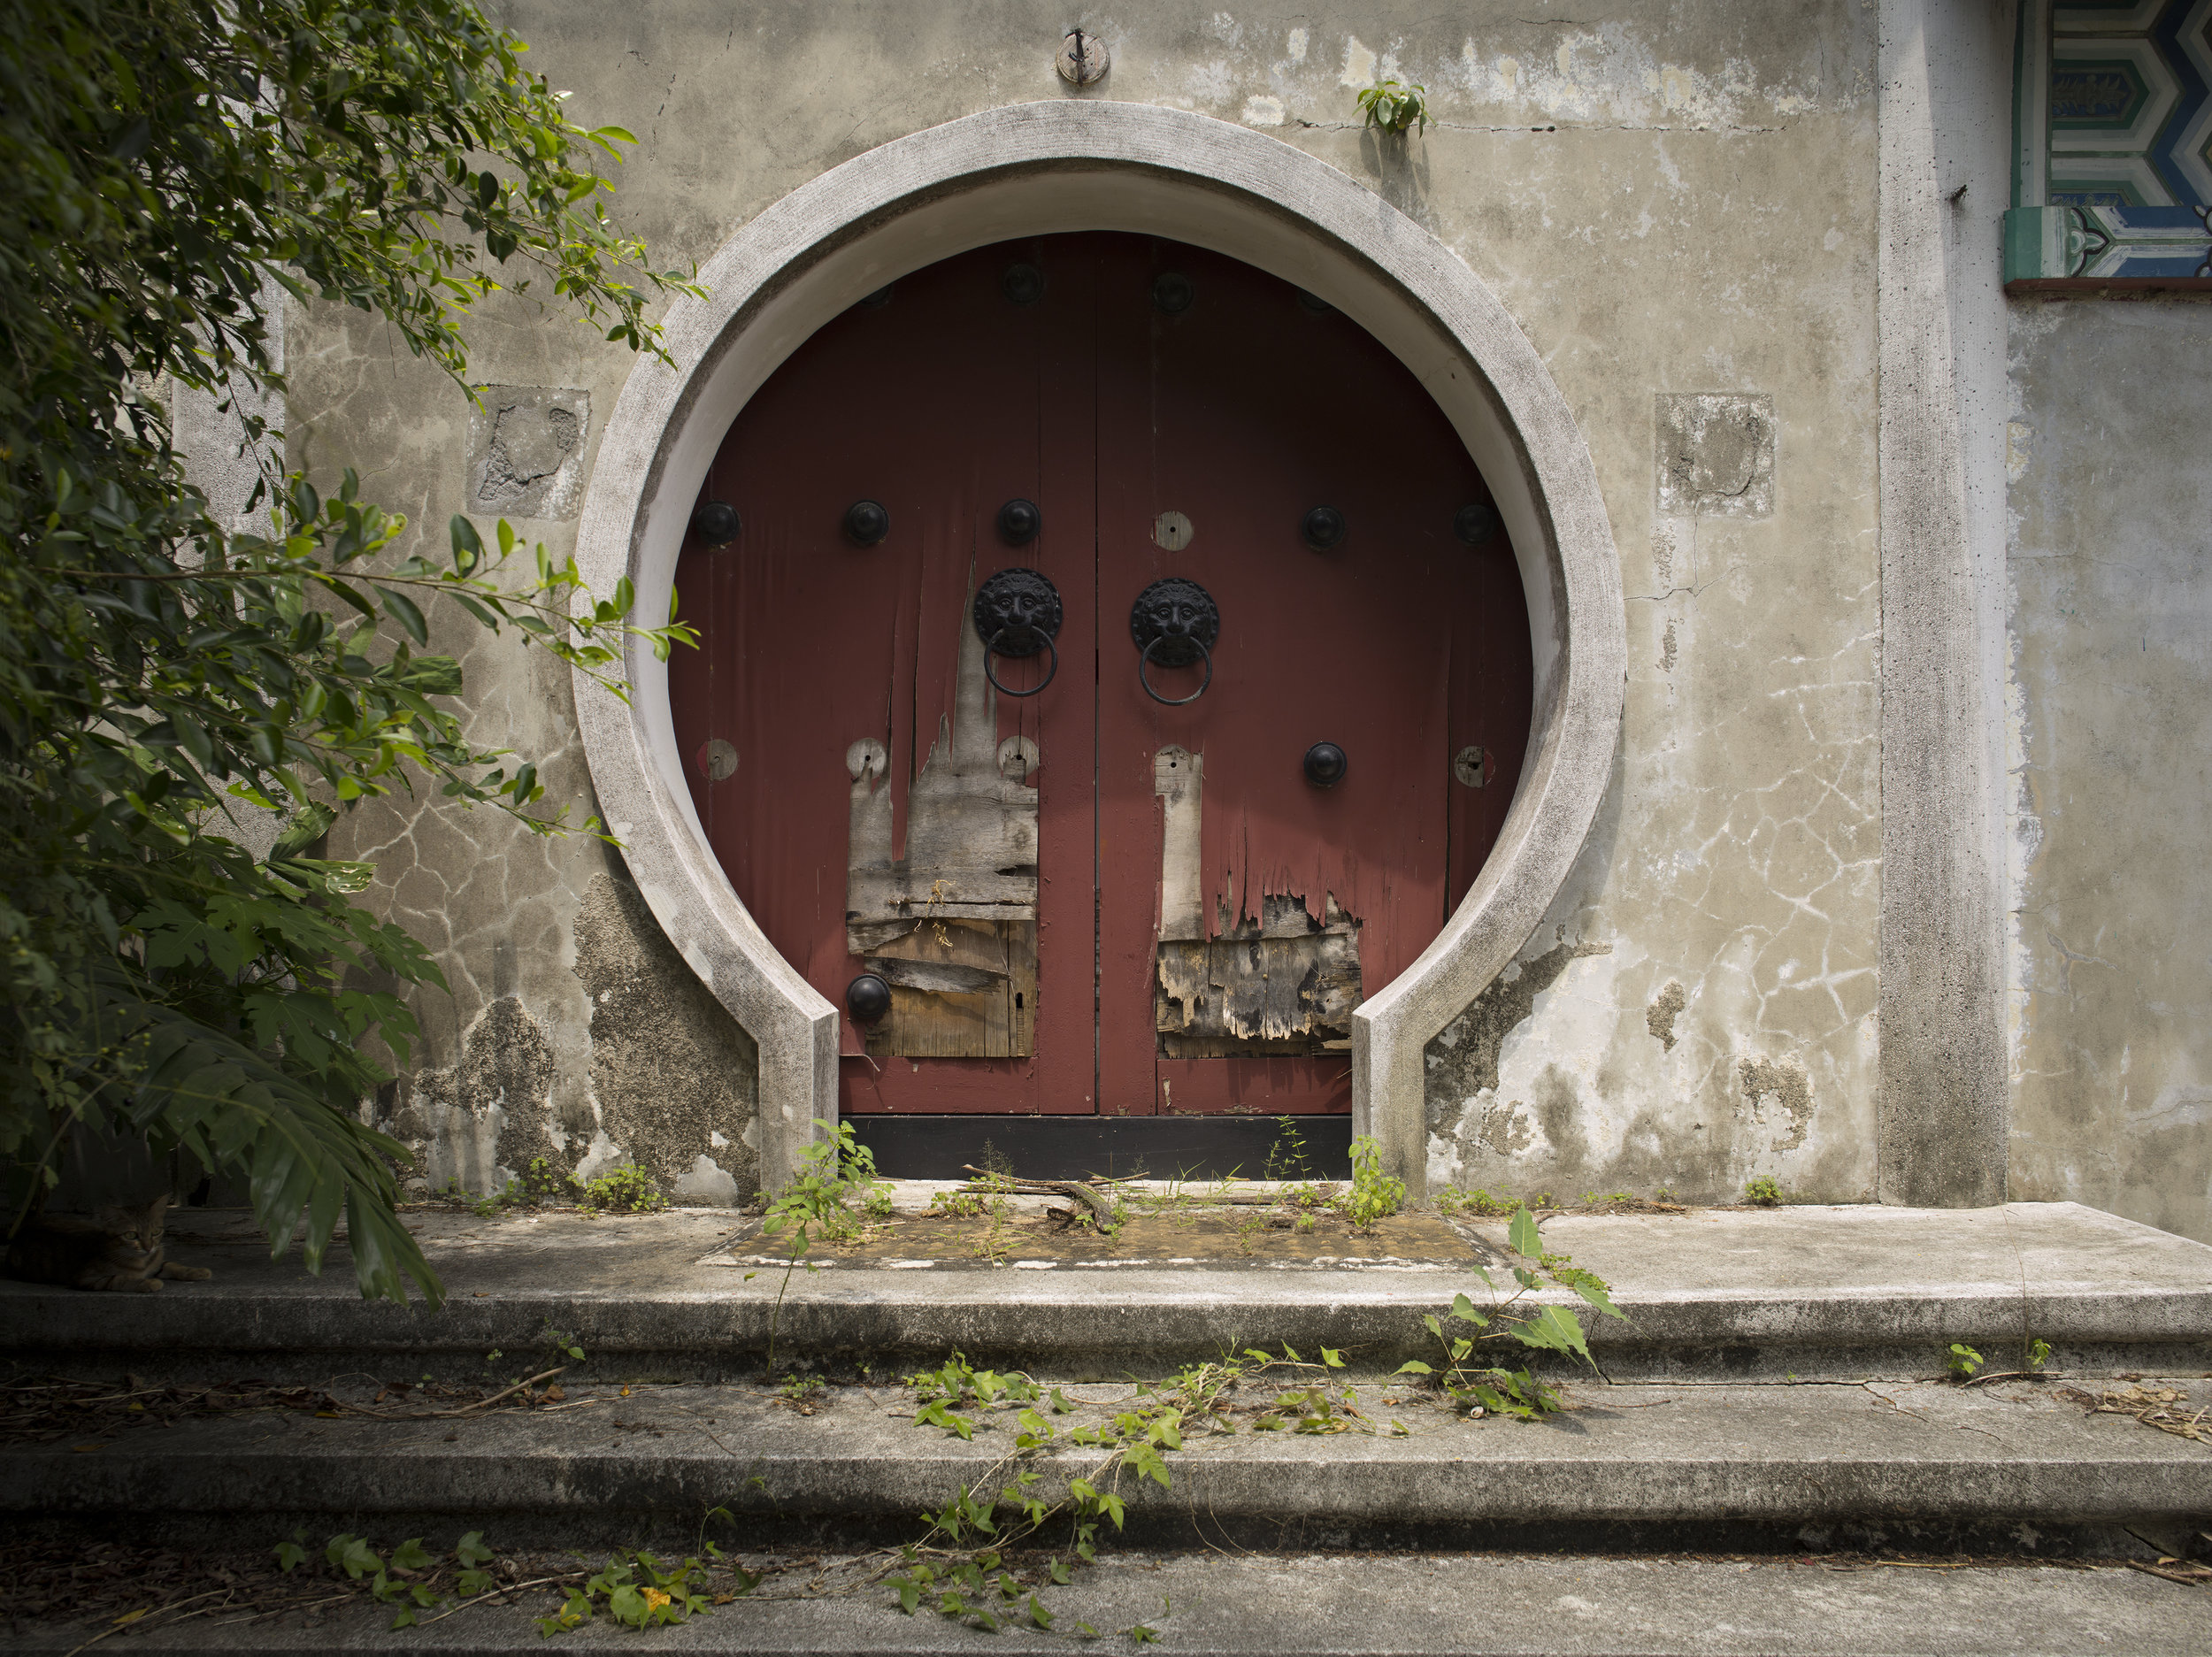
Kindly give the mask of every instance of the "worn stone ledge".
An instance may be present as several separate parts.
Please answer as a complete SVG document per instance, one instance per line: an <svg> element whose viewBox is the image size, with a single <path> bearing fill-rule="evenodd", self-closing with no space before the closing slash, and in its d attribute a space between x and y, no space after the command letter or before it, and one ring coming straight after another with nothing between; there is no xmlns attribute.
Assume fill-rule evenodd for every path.
<svg viewBox="0 0 2212 1657"><path fill-rule="evenodd" d="M1248 1344L1345 1347L1363 1369L1389 1369L1429 1346L1419 1319L1473 1284L1471 1272L1445 1268L1235 1266L1023 1269L967 1262L912 1270L837 1265L807 1273L719 1263L742 1227L726 1210L617 1218L547 1215L485 1220L446 1212L411 1216L451 1296L438 1313L360 1301L341 1257L313 1280L246 1239L250 1228L187 1216L177 1254L217 1269L217 1279L141 1298L0 1284L8 1356L19 1362L314 1377L342 1369L401 1362L474 1375L488 1350L545 1351L549 1324L585 1348L593 1374L715 1377L751 1374L774 1331L787 1362L818 1366L932 1362L950 1351L1064 1376L1153 1373ZM2050 1343L2054 1369L2212 1369L2212 1248L2072 1204L2018 1204L1969 1212L1852 1207L1559 1217L1546 1224L1547 1240L1609 1279L1630 1323L1590 1318L1593 1347L1615 1378L1842 1378L1932 1374L1946 1344L1964 1340L2007 1368L2030 1338Z"/></svg>
<svg viewBox="0 0 2212 1657"><path fill-rule="evenodd" d="M1471 1556L1310 1557L1129 1553L1112 1554L1051 1598L1064 1630L1079 1619L1116 1631L1143 1621L1160 1629L1164 1649L1196 1657L1294 1653L1333 1657L1427 1657L1440 1650L1494 1657L1867 1657L1939 1651L1955 1657L2067 1657L2101 1648L2153 1657L2193 1657L2202 1649L2201 1595L2124 1569L1832 1569L1821 1563ZM1064 1657L1067 1636L1015 1627L987 1637L935 1616L903 1617L875 1597L740 1602L651 1637L653 1649L781 1657L872 1657L880 1653L988 1652L999 1657ZM321 1657L331 1651L396 1650L490 1656L548 1649L526 1610L483 1608L392 1635L388 1611L349 1612L316 1625L290 1622L227 1627L188 1622L128 1638L134 1657L237 1651L262 1657ZM15 1633L13 1649L61 1654L100 1630L95 1624L50 1624ZM562 1637L563 1645L627 1650L637 1636L598 1628Z"/></svg>
<svg viewBox="0 0 2212 1657"><path fill-rule="evenodd" d="M1909 1383L1881 1385L1575 1386L1569 1412L1540 1423L1460 1419L1401 1389L1363 1386L1360 1404L1384 1431L1317 1436L1248 1431L1192 1439L1172 1461L1172 1489L1121 1480L1139 1533L1202 1516L1209 1523L1411 1528L1734 1523L1828 1526L1862 1521L2195 1523L2212 1514L2212 1449L2116 1415L2095 1415L2026 1384L1974 1389ZM995 1412L971 1442L911 1423L911 1399L895 1384L833 1388L803 1417L763 1388L703 1385L573 1390L565 1408L405 1423L272 1409L12 1449L0 1457L0 1510L22 1517L242 1517L266 1527L278 1515L322 1515L353 1525L383 1515L438 1515L474 1524L509 1515L618 1527L622 1515L680 1520L718 1506L755 1524L835 1519L906 1521L966 1484L1010 1478L1015 1422ZM1102 1452L1066 1446L1035 1456L1045 1490L1098 1466ZM1133 1388L1092 1386L1062 1429L1110 1411Z"/></svg>

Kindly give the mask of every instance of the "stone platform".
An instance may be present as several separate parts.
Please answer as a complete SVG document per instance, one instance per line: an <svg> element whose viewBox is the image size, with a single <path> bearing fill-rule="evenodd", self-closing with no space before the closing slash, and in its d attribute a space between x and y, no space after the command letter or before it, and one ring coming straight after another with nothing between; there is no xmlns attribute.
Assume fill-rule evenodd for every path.
<svg viewBox="0 0 2212 1657"><path fill-rule="evenodd" d="M1228 1431L1186 1437L1168 1489L1128 1478L1128 1541L1262 1547L1665 1548L1786 1546L2109 1554L2131 1526L2176 1549L2212 1516L2212 1446L2082 1406L2080 1387L2062 1383L1567 1385L1563 1412L1534 1422L1463 1417L1433 1395L1387 1381L1355 1382L1351 1431L1314 1434L1252 1428L1275 1385L1242 1390ZM557 1406L391 1420L365 1414L368 1388L337 1387L336 1408L265 1408L167 1423L103 1421L0 1454L0 1512L267 1545L298 1523L399 1535L480 1527L511 1540L659 1534L683 1546L710 1509L730 1513L740 1538L886 1541L912 1535L914 1516L967 1486L994 1490L1010 1477L1018 1411L1007 1404L973 1412L971 1439L923 1423L898 1375L821 1388L799 1401L766 1385L579 1383L570 1372ZM1024 1461L1048 1492L1094 1472L1106 1454L1068 1438L1141 1397L1132 1384L1068 1384L1051 1443ZM2212 1381L2177 1379L2185 1413L2212 1407Z"/></svg>
<svg viewBox="0 0 2212 1657"><path fill-rule="evenodd" d="M1543 1558L1453 1554L1377 1556L1110 1553L1055 1597L1060 1621L1052 1632L1017 1625L991 1635L931 1615L901 1616L881 1590L867 1597L814 1596L799 1588L717 1607L710 1615L645 1637L653 1651L768 1657L879 1657L912 1653L1064 1657L1078 1619L1110 1631L1097 1647L1117 1653L1136 1649L1122 1630L1140 1622L1157 1630L1158 1650L1185 1657L1433 1657L1440 1653L1518 1657L2070 1657L2097 1651L2141 1657L2200 1657L2205 1594L2118 1565L1891 1568L1867 1562ZM498 1657L550 1650L634 1651L641 1637L603 1625L545 1640L532 1619L558 1608L558 1596L542 1590L511 1608L488 1605L396 1634L387 1607L356 1607L280 1621L238 1615L178 1622L112 1642L133 1657L321 1657L332 1652L419 1652L449 1657ZM10 1648L61 1657L107 1630L104 1622L59 1622L18 1630Z"/></svg>
<svg viewBox="0 0 2212 1657"><path fill-rule="evenodd" d="M706 1514L727 1510L733 1546L832 1554L912 1539L922 1509L1010 1477L1017 1423L1003 1407L979 1414L972 1441L918 1423L905 1377L957 1351L1061 1385L1073 1409L1027 1464L1048 1492L1094 1471L1102 1453L1068 1439L1178 1367L1250 1346L1341 1349L1356 1419L1340 1434L1254 1431L1266 1400L1240 1399L1233 1432L1187 1438L1167 1489L1125 1479L1128 1524L1117 1549L1168 1549L1138 1569L1121 1551L1080 1589L1118 1627L1157 1583L1185 1609L1173 1644L1190 1651L2074 1651L2095 1638L2143 1653L2191 1650L2201 1590L2129 1569L2212 1550L2212 1248L2069 1204L1942 1212L1852 1207L1552 1216L1546 1244L1607 1278L1629 1322L1588 1319L1604 1376L1560 1371L1569 1408L1539 1422L1470 1418L1389 1375L1406 1356L1431 1355L1422 1322L1505 1254L1503 1224L1417 1217L1357 1240L1317 1231L1275 1248L1240 1210L1165 1207L1110 1244L1056 1242L1034 1212L960 1225L918 1218L932 1191L908 1188L906 1223L787 1271L755 1221L723 1209L626 1216L419 1210L408 1216L449 1289L442 1310L363 1303L337 1248L319 1281L271 1258L241 1213L179 1216L174 1254L218 1275L141 1297L0 1285L11 1421L0 1450L0 1510L19 1536L258 1554L294 1529L437 1540L480 1529L502 1546L693 1548ZM890 1611L866 1572L826 1601L738 1602L657 1644L764 1653L1033 1648ZM352 1608L322 1629L177 1627L127 1644L142 1652L393 1647ZM410 1632L403 1649L503 1652L538 1637L516 1616ZM2033 1340L2052 1347L2040 1379L1940 1380L1941 1352L1956 1340L2011 1370ZM121 1377L84 1415L35 1405L39 1376ZM2003 1555L2074 1563L1949 1577L1908 1563ZM269 1383L234 1408L201 1408L174 1382ZM1793 1553L1863 1561L1888 1548L1909 1556L1888 1571L1778 1562ZM1601 1588L1603 1622L1583 1628L1571 1613L1586 1579ZM19 1647L68 1651L92 1630L44 1628ZM1733 1550L1764 1561L1733 1576L1683 1561ZM2158 1423L2105 1404L2149 1390L2166 1401ZM1409 1612L1344 1619L1372 1586ZM527 1401L489 1394L524 1375L541 1381ZM1483 1607L1390 1596L1482 1594Z"/></svg>
<svg viewBox="0 0 2212 1657"><path fill-rule="evenodd" d="M837 1371L938 1362L950 1351L1064 1379L1158 1373L1249 1345L1340 1347L1361 1371L1386 1371L1429 1349L1420 1319L1462 1291L1484 1298L1473 1268L1504 1257L1502 1222L1461 1225L1453 1247L1329 1256L1202 1249L1197 1214L1184 1253L1079 1259L1014 1227L987 1252L980 1221L927 1253L886 1259L822 1246L787 1274L758 1223L725 1209L623 1216L421 1210L407 1217L449 1289L442 1310L363 1302L339 1245L318 1280L269 1254L243 1212L200 1210L174 1216L173 1255L215 1270L211 1283L169 1285L159 1295L91 1294L0 1281L4 1354L13 1364L91 1374L127 1370L316 1379L341 1370L479 1377L486 1352L548 1351L550 1329L588 1351L593 1375L713 1381L754 1377L774 1328L782 1363ZM1608 1280L1628 1323L1590 1319L1593 1350L1615 1380L1866 1379L1932 1376L1949 1342L1976 1346L1999 1368L2017 1368L2029 1341L2048 1342L2052 1370L2187 1374L2212 1369L2212 1247L2072 1204L2017 1204L1975 1211L1816 1206L1658 1214L1559 1214L1544 1221L1546 1244Z"/></svg>

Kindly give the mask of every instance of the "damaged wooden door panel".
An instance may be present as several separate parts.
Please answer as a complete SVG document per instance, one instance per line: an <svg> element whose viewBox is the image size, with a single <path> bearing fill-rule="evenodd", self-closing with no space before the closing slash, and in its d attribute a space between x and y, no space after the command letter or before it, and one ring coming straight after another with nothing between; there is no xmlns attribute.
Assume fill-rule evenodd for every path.
<svg viewBox="0 0 2212 1657"><path fill-rule="evenodd" d="M1211 937L1206 922L1202 858L1203 757L1171 744L1154 756L1154 790L1161 802L1161 871L1154 1018L1161 1055L1170 1060L1307 1055L1348 1050L1350 1015L1362 997L1356 925L1333 906L1325 921L1317 922L1295 899L1266 896L1259 921Z"/></svg>
<svg viewBox="0 0 2212 1657"><path fill-rule="evenodd" d="M1202 250L1136 236L1087 233L980 248L902 278L799 346L734 421L702 496L735 505L743 526L733 542L687 546L678 583L703 643L669 664L674 726L705 837L771 941L834 1004L864 972L889 986L890 1011L870 1027L845 1022L840 1106L849 1112L1310 1112L1349 1109L1349 1023L1362 998L1408 967L1476 877L1514 794L1530 720L1529 635L1515 560L1476 468L1416 377L1349 320L1268 275ZM993 657L1009 694L989 685L972 603L995 572L1034 569L1056 587L1064 611L1053 682L1032 697L1045 661ZM1219 611L1210 663L1156 658L1144 690L1130 611L1140 592L1166 576L1200 584ZM1349 769L1333 787L1308 782L1301 760L1317 741L1341 747ZM841 527L856 501L883 507L889 533L864 547ZM1039 508L1038 533L1001 531L1000 509L1017 497Z"/></svg>
<svg viewBox="0 0 2212 1657"><path fill-rule="evenodd" d="M702 648L674 653L671 702L702 827L734 886L777 948L841 1009L852 978L872 969L892 984L893 1012L872 1032L845 1020L840 1109L853 1112L1087 1111L1093 1109L1092 884L1094 433L1086 270L1053 267L1042 296L1023 304L1009 297L1008 269L1041 259L1035 242L980 249L910 274L819 330L761 387L733 424L702 495L738 507L743 529L726 548L687 545L677 575L685 614L703 625ZM1041 569L1065 595L1060 672L1042 696L997 698L972 669L968 605L976 584L1007 564ZM887 510L890 531L874 546L856 546L841 528L848 507L866 499ZM1041 509L1041 532L1013 547L995 529L1000 508L1017 497ZM1000 662L1000 678L1016 690L1033 682L1029 664ZM1025 757L1010 773L996 759L1010 742Z"/></svg>
<svg viewBox="0 0 2212 1657"><path fill-rule="evenodd" d="M1037 1000L1038 790L1024 782L1036 743L1018 738L1000 743L979 632L970 625L961 629L955 712L941 722L926 763L908 791L904 856L893 857L893 790L882 772L882 748L868 737L848 748L847 766L852 772L846 916L849 951L891 986L891 1011L864 1032L870 1055L941 1058L1030 1057Z"/></svg>
<svg viewBox="0 0 2212 1657"><path fill-rule="evenodd" d="M1504 534L1470 546L1455 530L1463 509L1490 497L1463 446L1411 373L1348 319L1250 267L1188 247L1126 239L1102 252L1101 292L1146 295L1172 272L1189 303L1100 308L1100 607L1102 629L1152 580L1176 575L1203 585L1221 614L1210 682L1193 702L1169 707L1144 693L1126 633L1101 646L1101 1105L1110 1112L1348 1110L1350 1018L1366 988L1389 983L1433 938L1487 850L1514 786L1529 719L1527 617ZM1482 741L1497 768L1471 809L1451 772L1455 747ZM1306 749L1325 740L1346 750L1349 771L1334 787L1315 787L1301 770ZM1156 769L1169 749L1187 754L1192 781L1179 800ZM1153 676L1165 695L1187 696L1205 681L1203 667ZM1333 544L1308 532L1314 509L1328 509L1343 528ZM1192 866L1198 870L1198 924L1187 921ZM1159 901L1125 898L1158 882Z"/></svg>

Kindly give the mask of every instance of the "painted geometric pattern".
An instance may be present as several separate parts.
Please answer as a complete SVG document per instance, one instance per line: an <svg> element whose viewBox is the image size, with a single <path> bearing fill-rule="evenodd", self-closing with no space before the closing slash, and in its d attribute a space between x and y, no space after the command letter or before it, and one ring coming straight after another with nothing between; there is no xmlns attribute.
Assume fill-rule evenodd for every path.
<svg viewBox="0 0 2212 1657"><path fill-rule="evenodd" d="M2006 214L2005 272L2008 280L2035 277L2081 279L2212 279L2212 207L2062 206L2013 210Z"/></svg>
<svg viewBox="0 0 2212 1657"><path fill-rule="evenodd" d="M2018 117L2024 150L2014 209L2005 216L2005 279L2212 280L2212 0L2023 0Z"/></svg>
<svg viewBox="0 0 2212 1657"><path fill-rule="evenodd" d="M2049 150L2047 204L2085 207L2184 207L2212 204L2212 0L2108 0L2102 4L2076 2L2053 7L2047 118Z"/></svg>

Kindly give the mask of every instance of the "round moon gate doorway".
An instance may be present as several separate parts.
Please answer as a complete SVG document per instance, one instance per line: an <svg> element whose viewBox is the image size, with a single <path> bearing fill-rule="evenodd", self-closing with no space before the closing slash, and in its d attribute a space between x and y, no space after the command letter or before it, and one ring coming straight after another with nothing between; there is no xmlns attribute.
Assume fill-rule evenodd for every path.
<svg viewBox="0 0 2212 1657"><path fill-rule="evenodd" d="M735 890L782 955L845 1013L839 1106L843 1112L1126 1116L1348 1113L1352 1009L1415 961L1473 881L1511 804L1531 725L1531 631L1517 564L1479 469L1415 375L1348 318L1277 279L1217 253L1145 237L1098 232L980 248L904 276L818 331L749 400L710 469L676 580L702 644L670 663L671 710L700 824Z"/></svg>

